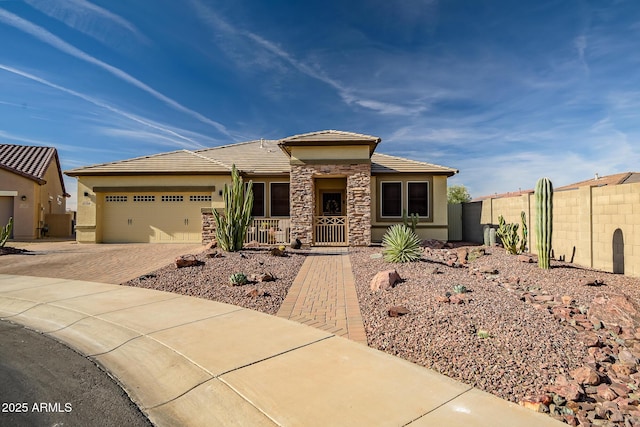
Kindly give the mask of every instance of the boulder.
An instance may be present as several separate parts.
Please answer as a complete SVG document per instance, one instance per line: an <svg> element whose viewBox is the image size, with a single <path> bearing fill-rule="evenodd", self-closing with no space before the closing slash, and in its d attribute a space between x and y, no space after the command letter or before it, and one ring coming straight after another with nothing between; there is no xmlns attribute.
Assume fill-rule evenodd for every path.
<svg viewBox="0 0 640 427"><path fill-rule="evenodd" d="M370 283L370 289L375 292L381 289L383 290L387 290L392 287L397 283L401 281L401 277L396 270L386 270L378 273L374 276Z"/></svg>
<svg viewBox="0 0 640 427"><path fill-rule="evenodd" d="M597 396L607 401L611 401L615 400L618 396L607 384L602 384L597 387Z"/></svg>
<svg viewBox="0 0 640 427"><path fill-rule="evenodd" d="M260 245L258 241L254 240L253 240L249 242L244 244L243 247L244 248L258 248Z"/></svg>
<svg viewBox="0 0 640 427"><path fill-rule="evenodd" d="M517 256L517 260L520 262L529 263L534 263L535 261L533 256L521 254Z"/></svg>
<svg viewBox="0 0 640 427"><path fill-rule="evenodd" d="M259 282L269 282L274 281L277 279L276 278L273 274L269 273L264 273L257 275L257 277L256 277Z"/></svg>
<svg viewBox="0 0 640 427"><path fill-rule="evenodd" d="M294 238L296 239L291 240L290 247L293 249L300 249L302 245L302 243L298 238Z"/></svg>
<svg viewBox="0 0 640 427"><path fill-rule="evenodd" d="M273 256L280 257L284 257L285 255L285 250L275 247L270 250L270 254Z"/></svg>
<svg viewBox="0 0 640 427"><path fill-rule="evenodd" d="M177 268L180 268L196 266L200 264L198 260L196 259L195 255L183 255L176 258L175 263Z"/></svg>
<svg viewBox="0 0 640 427"><path fill-rule="evenodd" d="M388 309L388 315L391 317L397 317L405 315L409 313L409 311L406 307L400 306L395 306Z"/></svg>
<svg viewBox="0 0 640 427"><path fill-rule="evenodd" d="M575 369L570 372L572 378L580 384L585 384L595 386L600 384L600 377L597 372L593 369L587 366L583 366Z"/></svg>
<svg viewBox="0 0 640 427"><path fill-rule="evenodd" d="M464 264L468 261L467 260L469 253L467 248L463 247L456 249L456 252L457 258L460 263Z"/></svg>
<svg viewBox="0 0 640 427"><path fill-rule="evenodd" d="M589 319L594 319L601 322L608 328L615 326L633 329L640 327L640 311L637 305L625 295L598 295L591 303L588 312Z"/></svg>

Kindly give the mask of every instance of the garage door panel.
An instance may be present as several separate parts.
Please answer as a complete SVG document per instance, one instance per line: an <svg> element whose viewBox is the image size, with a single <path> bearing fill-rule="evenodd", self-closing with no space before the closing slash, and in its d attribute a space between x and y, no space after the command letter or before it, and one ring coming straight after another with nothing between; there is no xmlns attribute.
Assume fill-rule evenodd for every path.
<svg viewBox="0 0 640 427"><path fill-rule="evenodd" d="M207 206L211 198L211 193L147 193L139 194L124 193L112 195L128 196L125 202L122 197L116 203L117 197L111 197L109 202L105 198L103 242L140 242L163 243L174 242L178 243L195 242L201 242L201 208Z"/></svg>

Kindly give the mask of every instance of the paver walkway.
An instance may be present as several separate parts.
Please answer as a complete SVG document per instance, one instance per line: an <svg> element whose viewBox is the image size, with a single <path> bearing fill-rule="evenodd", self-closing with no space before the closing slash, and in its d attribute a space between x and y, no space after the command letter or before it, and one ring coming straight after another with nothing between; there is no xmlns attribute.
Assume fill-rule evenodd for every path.
<svg viewBox="0 0 640 427"><path fill-rule="evenodd" d="M304 262L277 315L282 317L338 335L366 345L367 341L364 327L359 307L354 278L348 253L348 248L313 248L311 253Z"/></svg>

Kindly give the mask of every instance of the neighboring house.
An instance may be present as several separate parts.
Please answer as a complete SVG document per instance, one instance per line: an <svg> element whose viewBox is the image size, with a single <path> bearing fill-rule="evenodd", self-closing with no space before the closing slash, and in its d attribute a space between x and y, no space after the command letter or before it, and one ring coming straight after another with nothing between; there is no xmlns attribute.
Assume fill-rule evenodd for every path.
<svg viewBox="0 0 640 427"><path fill-rule="evenodd" d="M38 238L44 235L66 237L71 235L71 215L66 213L66 198L70 196L66 192L60 167L60 163L56 148L51 147L29 146L6 144L0 144L0 224L5 225L10 217L14 218L13 239L31 239Z"/></svg>
<svg viewBox="0 0 640 427"><path fill-rule="evenodd" d="M417 231L421 238L447 239L447 178L457 173L456 169L375 153L380 137L331 130L297 135L277 141L267 140L253 141L194 151L183 150L74 169L64 173L78 179L77 241L85 242L193 242L210 240L213 228L211 210L224 208L222 190L230 181L230 170L235 163L245 180L252 180L254 196L253 221L247 240L255 240L261 243L286 243L297 238L304 244L321 245L365 245L380 241L389 226L402 221L403 211L420 215Z"/></svg>

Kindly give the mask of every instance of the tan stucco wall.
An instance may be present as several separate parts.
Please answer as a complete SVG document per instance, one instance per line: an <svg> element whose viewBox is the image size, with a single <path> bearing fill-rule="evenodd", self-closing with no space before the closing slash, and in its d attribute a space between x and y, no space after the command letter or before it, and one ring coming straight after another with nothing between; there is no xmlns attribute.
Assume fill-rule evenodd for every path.
<svg viewBox="0 0 640 427"><path fill-rule="evenodd" d="M34 181L11 172L1 169L0 172L0 190L7 191L17 191L18 195L13 197L14 203L13 212L14 224L13 231L14 239L32 239L36 237L38 202L36 196L36 187L39 185ZM26 201L21 200L21 196L26 196Z"/></svg>
<svg viewBox="0 0 640 427"><path fill-rule="evenodd" d="M371 207L372 219L372 242L381 242L389 226L401 222L402 219L381 218L379 214L380 210L380 182L385 181L403 182L403 209L407 209L406 183L413 181L429 181L430 190L430 218L421 218L416 231L419 237L424 240L430 239L447 240L448 236L447 186L447 177L439 175L409 174L385 174L372 176L371 183L371 195L372 203Z"/></svg>
<svg viewBox="0 0 640 427"><path fill-rule="evenodd" d="M38 238L38 228L44 224L45 214L49 213L49 197L52 197L51 214L64 214L66 210L66 198L61 198L61 205L57 205L58 197L63 195L62 186L59 177L56 163L52 161L44 176L47 184L41 185L32 180L17 174L4 170L0 170L0 191L17 191L18 195L14 197L14 227L13 232L15 240ZM22 201L22 196L26 196L26 200Z"/></svg>
<svg viewBox="0 0 640 427"><path fill-rule="evenodd" d="M294 162L297 160L303 161L318 160L359 160L368 160L370 157L369 150L369 146L317 146L311 147L295 146L291 147L291 161Z"/></svg>
<svg viewBox="0 0 640 427"><path fill-rule="evenodd" d="M154 187L161 191L163 187L206 187L215 186L212 196L213 200L211 204L213 208L224 208L223 197L219 195L225 184L231 184L231 176L217 176L204 175L182 176L158 175L143 176L84 176L78 177L78 199L76 233L77 242L102 242L102 232L101 225L103 221L102 215L104 195L93 190L97 187L112 187L121 188L118 193L127 193L127 187Z"/></svg>
<svg viewBox="0 0 640 427"><path fill-rule="evenodd" d="M552 247L556 258L564 257L567 262L572 259L577 265L613 272L613 235L616 229L621 229L624 240L624 271L626 275L640 276L640 183L595 187L582 187L576 190L554 192L553 229ZM534 194L515 197L483 200L481 223L498 225L498 215L504 215L506 222L520 222L520 211L526 211L529 228L529 247L534 254L538 251L535 245L535 203Z"/></svg>

